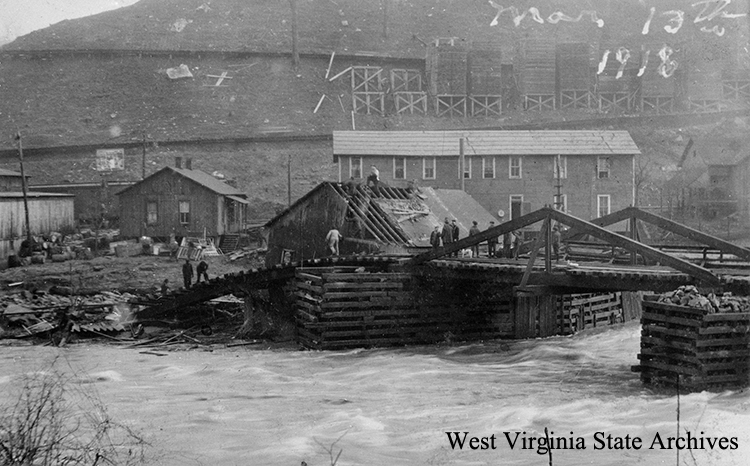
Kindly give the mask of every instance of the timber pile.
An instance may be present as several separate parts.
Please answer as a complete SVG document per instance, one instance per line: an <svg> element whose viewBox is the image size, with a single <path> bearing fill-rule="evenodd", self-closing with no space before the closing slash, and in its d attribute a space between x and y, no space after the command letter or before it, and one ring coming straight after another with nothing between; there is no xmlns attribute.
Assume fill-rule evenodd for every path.
<svg viewBox="0 0 750 466"><path fill-rule="evenodd" d="M681 287L681 290L658 297L648 297L643 303L641 350L639 355L640 365L632 367L634 371L640 371L643 383L651 385L676 387L688 391L713 390L747 386L750 382L750 310L747 306L747 298L701 296L693 287ZM743 312L733 312L739 308Z"/></svg>
<svg viewBox="0 0 750 466"><path fill-rule="evenodd" d="M368 272L364 267L321 267L317 268L299 268L295 270L296 292L296 319L299 341L306 347L317 349L331 349L348 347L383 346L413 342L423 330L422 320L410 290L411 275L403 273Z"/></svg>
<svg viewBox="0 0 750 466"><path fill-rule="evenodd" d="M559 332L564 335L573 334L580 330L609 325L624 321L621 292L584 294L562 295L559 299Z"/></svg>
<svg viewBox="0 0 750 466"><path fill-rule="evenodd" d="M495 338L502 336L512 336L513 328L512 317L513 301L511 296L495 285L466 282L457 283L419 279L405 273L377 272L361 267L338 267L298 268L295 272L296 290L296 322L299 341L306 347L317 349L333 349L351 347L387 346L470 339Z"/></svg>

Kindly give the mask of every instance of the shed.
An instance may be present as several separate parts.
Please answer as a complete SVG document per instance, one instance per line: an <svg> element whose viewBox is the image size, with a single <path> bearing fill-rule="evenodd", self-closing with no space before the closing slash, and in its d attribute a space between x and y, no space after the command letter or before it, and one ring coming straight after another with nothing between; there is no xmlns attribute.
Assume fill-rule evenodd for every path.
<svg viewBox="0 0 750 466"><path fill-rule="evenodd" d="M248 202L246 194L209 174L196 169L168 166L118 193L120 208L120 233L125 237L147 236L156 237L166 237L173 233L178 237L197 236L216 237L227 234L241 232L246 222L246 209Z"/></svg>
<svg viewBox="0 0 750 466"><path fill-rule="evenodd" d="M266 224L269 231L268 250L265 263L270 266L287 261L305 260L329 255L324 239L329 229L336 228L345 236L339 250L341 254L374 253L407 254L429 247L429 236L435 226L442 225L444 218L455 219L459 227L460 237L466 237L473 221L477 221L481 228L486 228L490 221L498 221L467 193L459 190L424 188L415 191L411 189L386 187L375 194L363 185L347 185L339 183L323 182Z"/></svg>
<svg viewBox="0 0 750 466"><path fill-rule="evenodd" d="M32 235L44 235L74 226L74 196L66 194L37 192L27 192L30 229ZM23 192L0 192L0 259L3 265L7 264L7 258L10 252L18 249L26 234L26 225Z"/></svg>

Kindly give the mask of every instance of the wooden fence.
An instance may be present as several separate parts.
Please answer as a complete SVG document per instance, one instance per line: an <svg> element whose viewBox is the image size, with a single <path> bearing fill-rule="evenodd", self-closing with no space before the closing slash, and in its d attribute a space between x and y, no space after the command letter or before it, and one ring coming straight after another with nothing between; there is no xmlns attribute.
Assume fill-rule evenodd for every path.
<svg viewBox="0 0 750 466"><path fill-rule="evenodd" d="M750 382L750 313L709 313L702 309L663 303L647 299L643 301L641 348L639 356L640 365L632 368L639 373L641 380L647 385L677 387L686 391L696 391L747 386Z"/></svg>

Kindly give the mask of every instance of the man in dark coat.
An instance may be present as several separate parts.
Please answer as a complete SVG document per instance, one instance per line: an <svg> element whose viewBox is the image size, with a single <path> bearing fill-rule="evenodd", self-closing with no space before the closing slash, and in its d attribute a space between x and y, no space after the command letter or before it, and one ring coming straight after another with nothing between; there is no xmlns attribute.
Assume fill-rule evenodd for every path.
<svg viewBox="0 0 750 466"><path fill-rule="evenodd" d="M191 285L192 280L194 273L194 271L189 259L186 259L182 267L183 280L185 289L189 289Z"/></svg>
<svg viewBox="0 0 750 466"><path fill-rule="evenodd" d="M446 216L443 226L441 235L442 237L443 247L448 247L452 244L453 240L453 228L450 223L448 218Z"/></svg>
<svg viewBox="0 0 750 466"><path fill-rule="evenodd" d="M496 236L492 236L487 240L488 252L488 257L496 257L496 252L498 239ZM494 228L495 227L495 223L494 221L490 221L488 229Z"/></svg>
<svg viewBox="0 0 750 466"><path fill-rule="evenodd" d="M197 283L201 283L201 278L202 276L207 283L209 280L207 272L208 266L208 265L205 261L201 260L196 269L197 273Z"/></svg>
<svg viewBox="0 0 750 466"><path fill-rule="evenodd" d="M458 242L460 234L460 231L455 219L453 219L451 224L452 230L452 236L453 242ZM457 250L456 252L452 253L454 257L458 257L459 254Z"/></svg>
<svg viewBox="0 0 750 466"><path fill-rule="evenodd" d="M480 232L477 221L473 221L472 226L469 231L469 237L479 234ZM472 257L475 257L473 258L479 257L479 246L480 245L476 244L472 246L471 245Z"/></svg>

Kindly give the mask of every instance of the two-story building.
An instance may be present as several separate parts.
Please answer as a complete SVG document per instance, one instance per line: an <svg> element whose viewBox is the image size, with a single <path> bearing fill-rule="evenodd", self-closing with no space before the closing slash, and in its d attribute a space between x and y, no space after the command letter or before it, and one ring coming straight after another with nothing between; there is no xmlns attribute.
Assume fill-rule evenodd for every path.
<svg viewBox="0 0 750 466"><path fill-rule="evenodd" d="M579 218L593 219L634 204L634 158L641 152L627 131L575 130L537 131L468 131L335 131L333 138L333 157L338 166L340 182L352 179L363 184L374 166L378 169L380 181L392 186L406 186L413 183L436 188L463 189L491 212L504 215L505 221L547 205L554 205Z"/></svg>

